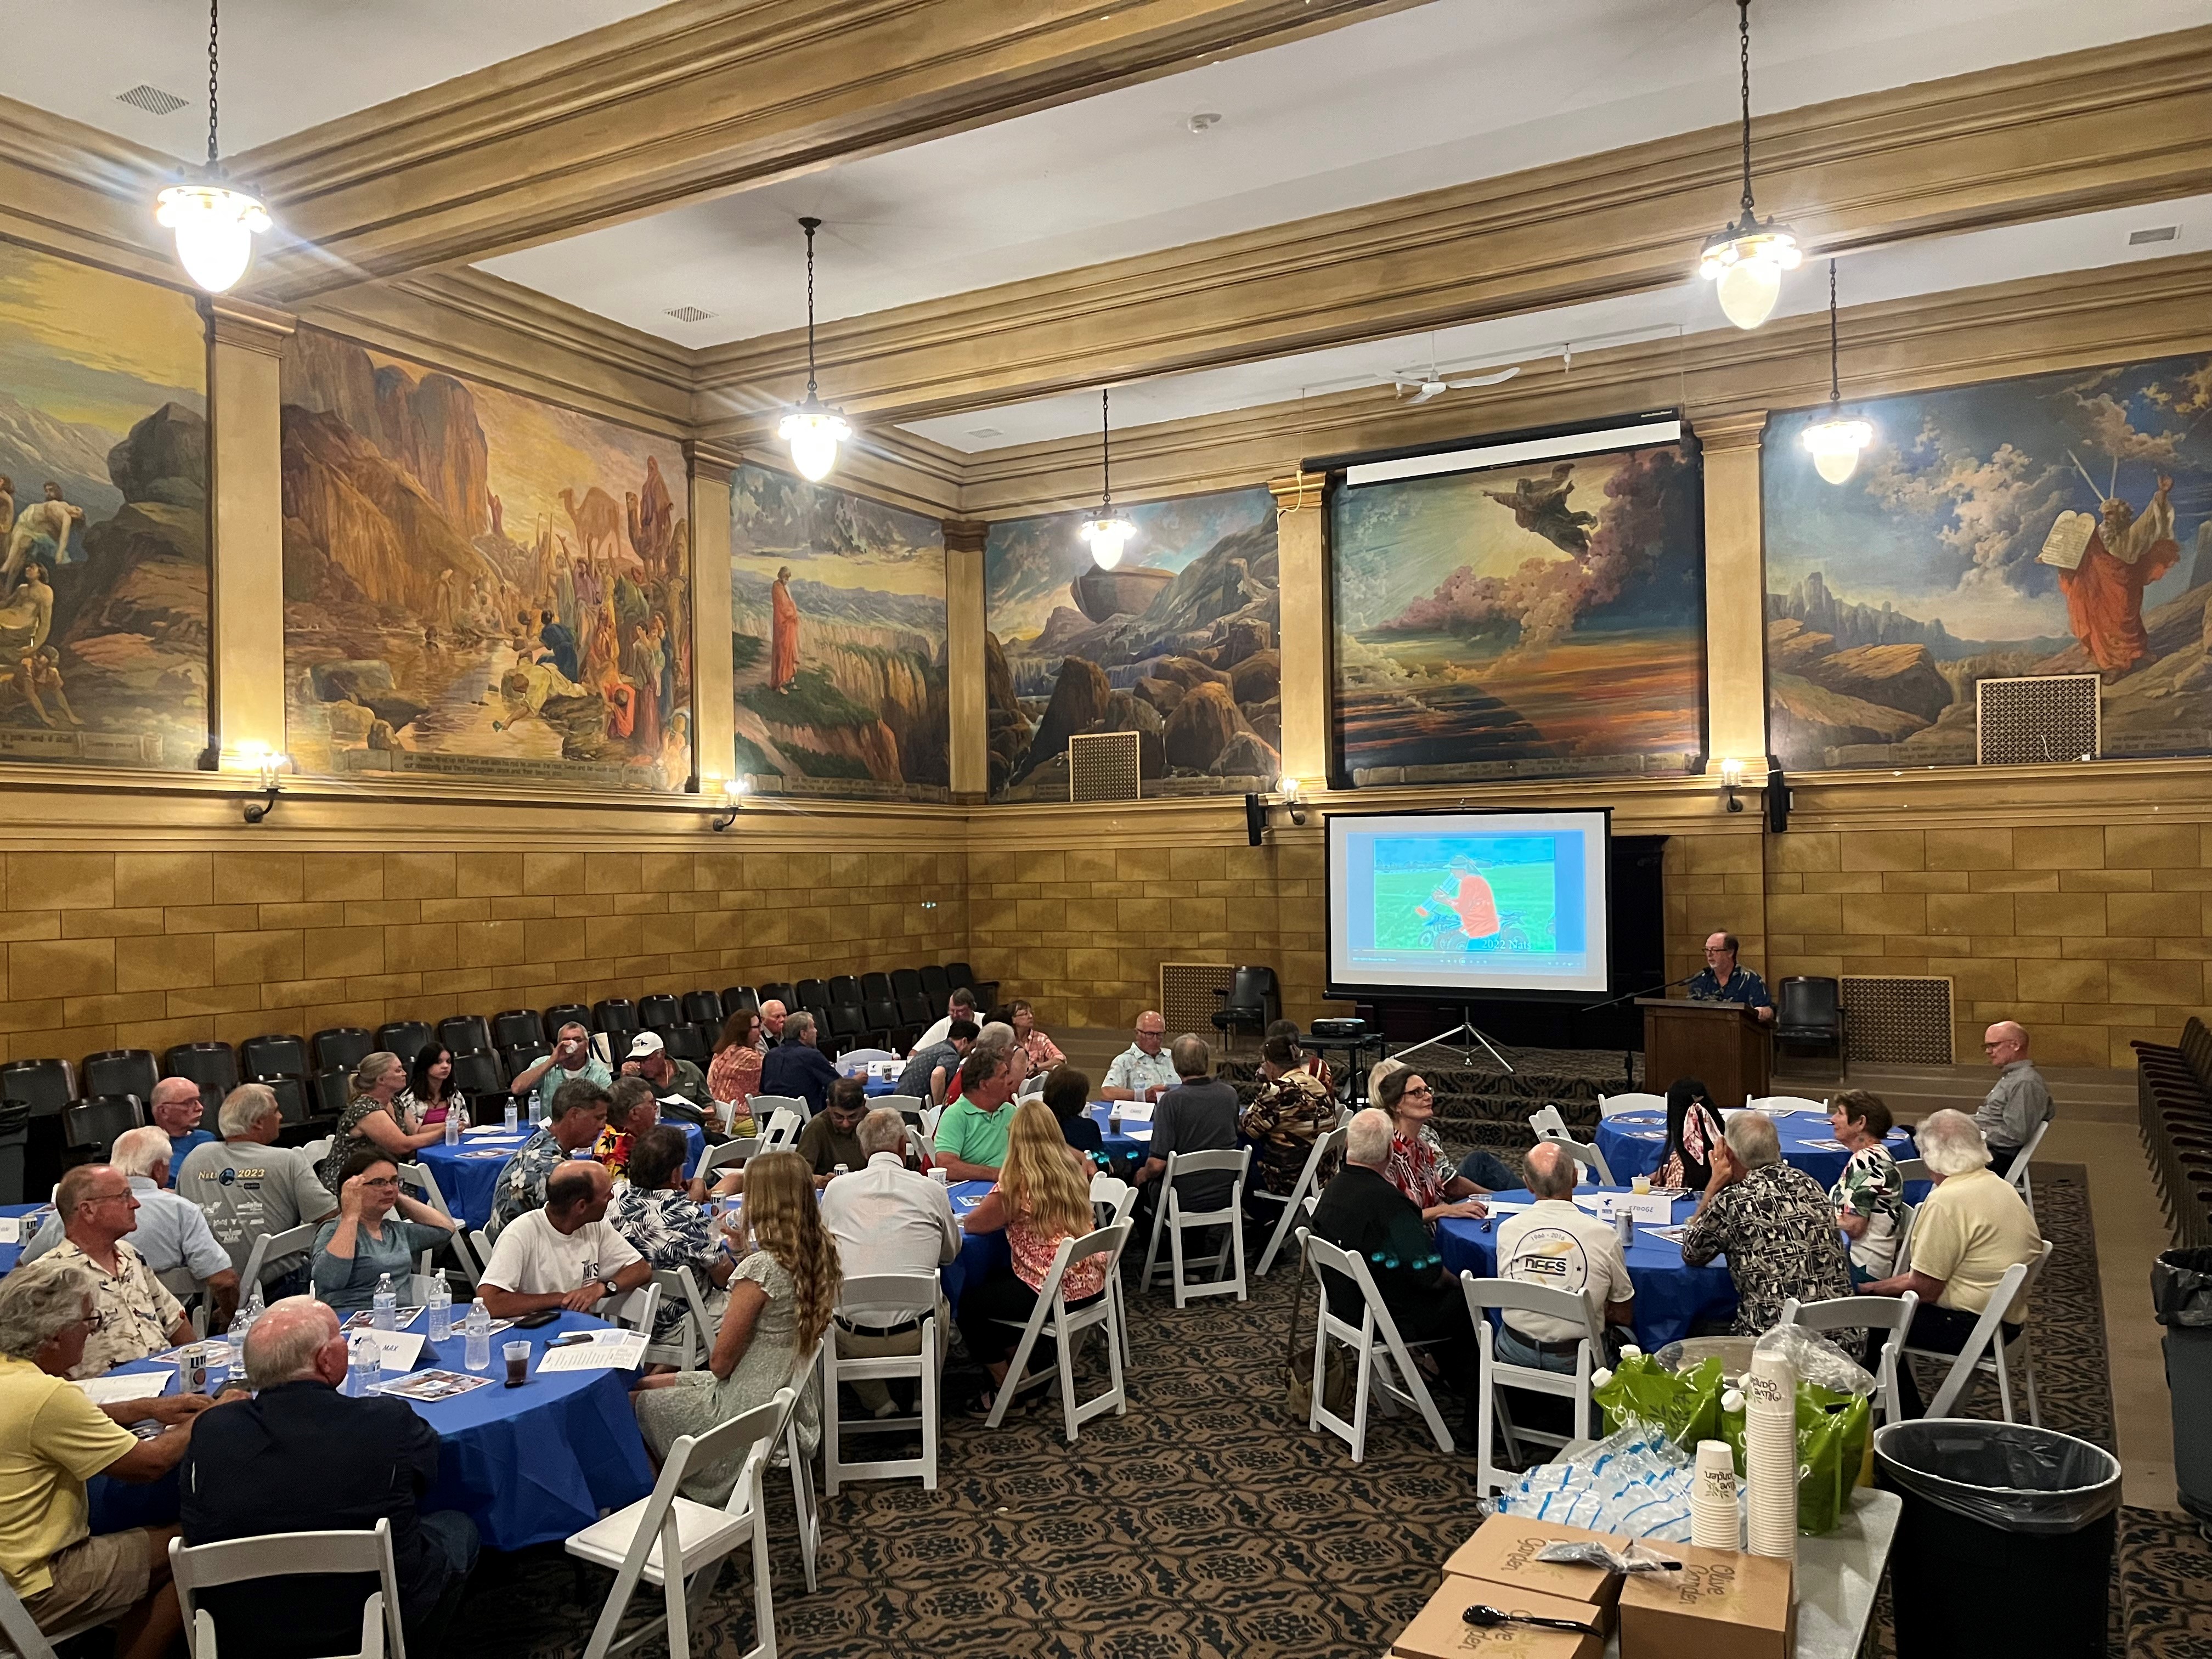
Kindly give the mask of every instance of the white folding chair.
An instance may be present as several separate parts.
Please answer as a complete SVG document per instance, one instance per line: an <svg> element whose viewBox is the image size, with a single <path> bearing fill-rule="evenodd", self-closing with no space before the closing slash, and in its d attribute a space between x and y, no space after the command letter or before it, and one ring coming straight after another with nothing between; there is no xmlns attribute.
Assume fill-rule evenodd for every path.
<svg viewBox="0 0 2212 1659"><path fill-rule="evenodd" d="M1140 1282L1148 1290L1164 1264L1169 1272L1175 1307L1182 1309L1189 1298L1233 1293L1240 1303L1248 1299L1242 1224L1242 1196L1251 1151L1248 1148L1169 1155ZM1231 1173L1234 1177L1227 1207L1204 1212L1184 1212L1177 1183L1179 1176ZM1225 1226L1228 1235L1212 1255L1191 1261L1188 1265L1220 1276L1233 1261L1235 1273L1193 1285L1185 1280L1184 1231ZM1158 1259L1163 1233L1170 1239L1170 1262L1159 1265Z"/></svg>
<svg viewBox="0 0 2212 1659"><path fill-rule="evenodd" d="M1932 1419L1951 1416L1976 1370L1993 1373L1997 1380L2002 1420L2014 1422L2008 1364L2008 1345L2001 1333L2004 1315L2017 1306L2022 1315L2020 1334L2011 1341L2023 1369L2030 1424L2041 1427L2028 1313L2030 1295L2052 1252L2053 1243L2046 1239L2035 1260L2008 1268L1957 1358L1905 1346L1903 1356L1927 1353L1929 1357L1952 1360L1948 1373L1924 1415Z"/></svg>
<svg viewBox="0 0 2212 1659"><path fill-rule="evenodd" d="M251 1248L244 1271L240 1275L240 1293L242 1302L255 1284L264 1283L264 1276L278 1263L295 1255L303 1255L313 1250L320 1223L309 1223L274 1234L264 1233L258 1236Z"/></svg>
<svg viewBox="0 0 2212 1659"><path fill-rule="evenodd" d="M888 1094L871 1098L868 1103L869 1109L887 1109L898 1110L913 1126L919 1127L920 1121L930 1103L926 1098L903 1094Z"/></svg>
<svg viewBox="0 0 2212 1659"><path fill-rule="evenodd" d="M701 1435L680 1437L673 1444L651 1493L567 1539L570 1554L616 1570L616 1577L581 1659L604 1659L652 1641L664 1632L671 1659L690 1659L691 1630L703 1613L723 1563L741 1544L751 1547L757 1642L740 1659L775 1659L776 1646L763 1489L765 1462L793 1414L797 1392L787 1386L769 1401ZM745 1461L726 1505L719 1509L684 1498L678 1490L693 1463L711 1467L741 1455ZM641 1580L664 1591L664 1610L617 1643L616 1634Z"/></svg>
<svg viewBox="0 0 2212 1659"><path fill-rule="evenodd" d="M1118 1414L1127 1414L1119 1301L1110 1290L1134 1223L1125 1220L1079 1238L1062 1240L1028 1321L1000 1322L1020 1325L1023 1333L1002 1386L997 1391L986 1426L994 1430L1001 1426L1009 1403L1021 1389L1043 1385L1058 1377L1067 1442L1075 1443L1082 1423L1110 1410ZM1078 1402L1073 1374L1080 1336L1092 1328L1104 1328L1111 1386L1088 1401ZM1060 1291L1066 1270L1075 1263L1099 1255L1107 1255L1107 1289L1091 1305L1070 1310ZM1059 1349L1058 1363L1030 1374L1028 1362L1041 1336L1053 1339Z"/></svg>
<svg viewBox="0 0 2212 1659"><path fill-rule="evenodd" d="M334 1139L331 1136L325 1136L304 1143L295 1150L312 1165L319 1165L327 1156Z"/></svg>
<svg viewBox="0 0 2212 1659"><path fill-rule="evenodd" d="M1800 1097L1778 1095L1763 1097L1747 1097L1746 1109L1770 1115L1790 1113L1813 1113L1826 1115L1830 1109L1827 1101Z"/></svg>
<svg viewBox="0 0 2212 1659"><path fill-rule="evenodd" d="M1891 1276L1905 1273L1909 1268L1911 1243L1920 1206L1900 1200L1899 1214L1895 1237L1895 1248L1891 1271Z"/></svg>
<svg viewBox="0 0 2212 1659"><path fill-rule="evenodd" d="M210 1299L204 1285L185 1266L157 1273L155 1278L187 1309L197 1340L204 1339L208 1330Z"/></svg>
<svg viewBox="0 0 2212 1659"><path fill-rule="evenodd" d="M1664 1111L1668 1103L1666 1096L1656 1093L1636 1091L1610 1096L1600 1095L1599 1113L1601 1120L1627 1112L1651 1110ZM1555 1114L1557 1108L1547 1108Z"/></svg>
<svg viewBox="0 0 2212 1659"><path fill-rule="evenodd" d="M1917 1182L1933 1182L1935 1178L1933 1172L1923 1160L1917 1159L1896 1159L1895 1164L1899 1179L1900 1188L1908 1184Z"/></svg>
<svg viewBox="0 0 2212 1659"><path fill-rule="evenodd" d="M69 1622L53 1632L42 1632L3 1577L0 1575L0 1637L20 1659L57 1659L54 1645L122 1617L119 1612L98 1614L91 1618Z"/></svg>
<svg viewBox="0 0 2212 1659"><path fill-rule="evenodd" d="M804 1118L789 1104L779 1104L774 1107L758 1139L758 1152L763 1153L795 1148L804 1126ZM755 1097L756 1121L761 1107L770 1097Z"/></svg>
<svg viewBox="0 0 2212 1659"><path fill-rule="evenodd" d="M484 1267L488 1270L494 1250L494 1234L489 1224L486 1228L475 1230L471 1236L471 1241Z"/></svg>
<svg viewBox="0 0 2212 1659"><path fill-rule="evenodd" d="M806 1590L811 1595L817 1589L817 1559L822 1530L820 1511L813 1484L811 1462L802 1449L796 1409L787 1416L782 1438L783 1449L789 1472ZM787 1385L802 1395L814 1382L822 1363L821 1349L830 1339L826 1330L815 1351L804 1356L795 1364Z"/></svg>
<svg viewBox="0 0 2212 1659"><path fill-rule="evenodd" d="M459 1220L442 1193L433 1170L424 1164L400 1163L395 1168L403 1189L448 1220ZM465 1227L457 1227L453 1236L453 1255L471 1287L479 1285L481 1265L471 1252ZM428 1273L435 1251L425 1251L419 1256L418 1271Z"/></svg>
<svg viewBox="0 0 2212 1659"><path fill-rule="evenodd" d="M808 1101L802 1097L757 1094L752 1100L753 1114L757 1122L762 1122L779 1111L789 1111L796 1119L801 1129L812 1114Z"/></svg>
<svg viewBox="0 0 2212 1659"><path fill-rule="evenodd" d="M708 1149L696 1172L697 1177L712 1185L714 1172L726 1168L741 1167L762 1149L762 1137L755 1136L725 1140Z"/></svg>
<svg viewBox="0 0 2212 1659"><path fill-rule="evenodd" d="M1316 1138L1291 1193L1286 1196L1268 1192L1264 1188L1255 1186L1249 1195L1256 1200L1281 1206L1283 1212L1255 1270L1255 1277L1266 1278L1282 1246L1300 1220L1302 1201L1309 1194L1319 1190L1319 1172L1329 1158L1340 1155L1348 1131L1339 1127Z"/></svg>
<svg viewBox="0 0 2212 1659"><path fill-rule="evenodd" d="M2034 1210L2033 1186L2030 1172L2030 1164L2053 1121L2048 1119L2036 1126L2013 1160L2005 1177L2019 1194L2033 1216Z"/></svg>
<svg viewBox="0 0 2212 1659"><path fill-rule="evenodd" d="M1124 1180L1101 1173L1092 1176L1090 1189L1095 1227L1109 1227L1128 1220L1137 1201L1138 1189ZM1118 1270L1109 1278L1109 1292L1116 1303L1116 1318L1120 1333L1125 1369L1133 1366L1130 1344L1130 1323L1127 1311L1122 1276Z"/></svg>
<svg viewBox="0 0 2212 1659"><path fill-rule="evenodd" d="M596 1310L597 1315L611 1323L621 1325L645 1334L650 1342L661 1295L660 1285L649 1279L645 1285L613 1297L602 1298Z"/></svg>
<svg viewBox="0 0 2212 1659"><path fill-rule="evenodd" d="M823 1495L836 1497L842 1480L897 1480L919 1475L924 1491L937 1490L939 1427L939 1393L942 1358L939 1318L940 1275L927 1273L860 1275L844 1279L837 1310L896 1311L921 1321L921 1345L915 1355L864 1358L841 1358L834 1328L822 1347ZM921 1432L921 1450L919 1457L861 1462L846 1460L842 1454L843 1423L838 1407L839 1380L917 1378L920 1390L919 1415L855 1420L851 1428L854 1433Z"/></svg>
<svg viewBox="0 0 2212 1659"><path fill-rule="evenodd" d="M1801 1304L1795 1297L1785 1300L1777 1323L1795 1323L1807 1329L1822 1333L1850 1329L1886 1330L1890 1334L1881 1344L1875 1368L1876 1404L1885 1423L1900 1421L1901 1411L1897 1375L1905 1341L1920 1301L1917 1292L1906 1291L1902 1297L1854 1296Z"/></svg>
<svg viewBox="0 0 2212 1659"><path fill-rule="evenodd" d="M1483 1496L1519 1478L1500 1469L1493 1462L1493 1425L1504 1429L1510 1462L1519 1462L1521 1439L1560 1446L1596 1433L1591 1393L1591 1374L1605 1364L1601 1317L1586 1294L1496 1278L1482 1279L1463 1270L1459 1278L1478 1340L1478 1491ZM1492 1310L1532 1313L1579 1325L1584 1329L1575 1354L1576 1370L1571 1374L1507 1361L1496 1357L1494 1330L1486 1315ZM1568 1437L1532 1429L1516 1429L1498 1391L1508 1388L1565 1398L1573 1402L1572 1434Z"/></svg>
<svg viewBox="0 0 2212 1659"><path fill-rule="evenodd" d="M367 1596L362 1609L362 1643L356 1659L404 1659L405 1649L389 1519L380 1518L374 1529L275 1534L188 1547L179 1536L169 1540L169 1560L191 1659L218 1659L219 1643L215 1621L206 1608L195 1607L195 1592L239 1583L296 1575L376 1574L380 1586Z"/></svg>
<svg viewBox="0 0 2212 1659"><path fill-rule="evenodd" d="M933 1144L935 1133L943 1115L945 1109L941 1104L931 1104L925 1108L922 1114L921 1127L924 1137Z"/></svg>
<svg viewBox="0 0 2212 1659"><path fill-rule="evenodd" d="M1599 1184L1609 1186L1614 1184L1613 1176L1601 1150L1594 1145L1585 1145L1569 1139L1555 1139L1553 1143L1595 1176Z"/></svg>
<svg viewBox="0 0 2212 1659"><path fill-rule="evenodd" d="M1327 1429L1349 1444L1354 1463L1363 1462L1370 1397L1376 1399L1386 1414L1395 1416L1399 1401L1419 1410L1440 1450L1449 1455L1455 1449L1453 1439L1370 1276L1364 1260L1300 1227L1296 1236L1321 1291L1314 1350L1310 1431ZM1352 1418L1346 1419L1328 1410L1324 1400L1328 1345L1332 1340L1353 1348L1358 1355ZM1332 1271L1353 1282L1363 1299L1364 1314L1356 1326L1332 1310L1326 1273Z"/></svg>
<svg viewBox="0 0 2212 1659"><path fill-rule="evenodd" d="M1570 1139L1571 1134L1557 1104L1547 1103L1528 1118L1529 1125L1538 1138L1543 1139Z"/></svg>
<svg viewBox="0 0 2212 1659"><path fill-rule="evenodd" d="M681 1370L695 1370L704 1364L714 1341L715 1328L697 1279L687 1265L654 1270L653 1282L659 1291L662 1302L684 1310L684 1317L672 1328L666 1338L650 1341L644 1358L649 1363L671 1364Z"/></svg>

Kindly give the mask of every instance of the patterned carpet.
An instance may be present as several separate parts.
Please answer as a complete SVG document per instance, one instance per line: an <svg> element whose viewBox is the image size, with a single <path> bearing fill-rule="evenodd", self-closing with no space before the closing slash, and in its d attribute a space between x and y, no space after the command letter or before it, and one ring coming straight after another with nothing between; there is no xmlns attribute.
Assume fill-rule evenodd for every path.
<svg viewBox="0 0 2212 1659"><path fill-rule="evenodd" d="M824 1503L819 1591L806 1596L793 1540L788 1482L770 1485L779 1651L808 1659L869 1656L1069 1656L1086 1659L1206 1659L1280 1655L1372 1658L1434 1589L1443 1559L1477 1523L1471 1459L1441 1456L1407 1418L1378 1422L1364 1466L1352 1466L1340 1443L1286 1421L1281 1383L1293 1264L1279 1264L1245 1305L1218 1298L1176 1312L1164 1295L1137 1297L1130 1414L1094 1420L1073 1449L1063 1444L1056 1407L1025 1406L996 1434L957 1416L947 1419L941 1490L926 1494L913 1483L852 1486ZM2039 1287L2038 1371L2045 1423L2110 1446L2113 1431L2086 1181L2078 1166L2038 1166L2038 1205L2058 1247ZM609 1580L551 1549L485 1559L449 1649L453 1653L554 1656L580 1651ZM2172 1659L2212 1655L2212 1613L2170 1611L2212 1577L2205 1545L2176 1518L2127 1511L2123 1555L2139 1579L2170 1589L2162 1614L2141 1595L2140 1650ZM752 1644L746 1574L729 1568L695 1651L736 1655ZM956 1356L947 1392L957 1401L975 1380ZM2117 1596L2112 1652L2125 1653ZM1885 1607L1873 1646L1889 1653ZM1969 1409L1994 1416L1993 1396Z"/></svg>

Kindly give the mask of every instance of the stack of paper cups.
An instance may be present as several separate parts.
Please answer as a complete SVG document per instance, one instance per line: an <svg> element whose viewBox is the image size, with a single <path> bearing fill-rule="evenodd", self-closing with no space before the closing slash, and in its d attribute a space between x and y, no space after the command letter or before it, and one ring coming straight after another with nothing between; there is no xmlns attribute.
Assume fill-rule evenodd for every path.
<svg viewBox="0 0 2212 1659"><path fill-rule="evenodd" d="M1794 1559L1797 1532L1797 1451L1794 1365L1780 1354L1754 1355L1746 1391L1747 1548L1754 1554Z"/></svg>
<svg viewBox="0 0 2212 1659"><path fill-rule="evenodd" d="M1732 1451L1725 1441L1703 1440L1697 1446L1694 1482L1692 1495L1692 1544L1698 1547L1732 1551L1741 1549L1742 1532Z"/></svg>

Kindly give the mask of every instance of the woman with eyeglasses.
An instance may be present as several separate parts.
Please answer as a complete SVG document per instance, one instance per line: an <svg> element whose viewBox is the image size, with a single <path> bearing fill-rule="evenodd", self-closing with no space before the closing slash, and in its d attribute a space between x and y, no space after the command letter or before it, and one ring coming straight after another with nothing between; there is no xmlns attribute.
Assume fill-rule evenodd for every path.
<svg viewBox="0 0 2212 1659"><path fill-rule="evenodd" d="M1374 1103L1392 1116L1393 1133L1389 1160L1383 1172L1386 1178L1420 1209L1424 1221L1432 1225L1441 1217L1481 1218L1488 1212L1481 1200L1488 1191L1455 1170L1429 1127L1434 1115L1433 1092L1420 1074L1407 1068L1386 1073L1376 1084Z"/></svg>
<svg viewBox="0 0 2212 1659"><path fill-rule="evenodd" d="M341 1169L338 1218L325 1224L318 1233L313 1263L313 1295L343 1316L370 1309L380 1278L388 1273L404 1303L417 1256L446 1243L459 1224L402 1193L394 1161L374 1147L355 1152Z"/></svg>

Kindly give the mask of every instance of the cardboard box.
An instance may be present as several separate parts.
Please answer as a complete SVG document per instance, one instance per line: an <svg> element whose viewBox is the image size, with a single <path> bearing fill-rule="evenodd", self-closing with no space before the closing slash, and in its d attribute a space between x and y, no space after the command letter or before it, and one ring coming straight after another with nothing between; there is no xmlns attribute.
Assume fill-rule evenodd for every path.
<svg viewBox="0 0 2212 1659"><path fill-rule="evenodd" d="M1545 1546L1562 1540L1601 1542L1617 1552L1624 1552L1633 1540L1620 1536L1602 1534L1524 1516L1500 1515L1489 1518L1445 1563L1446 1572L1583 1603L1600 1612L1600 1627L1608 1631L1623 1582L1621 1577L1596 1567L1541 1562L1534 1558ZM1671 1553L1673 1546L1658 1546L1663 1553Z"/></svg>
<svg viewBox="0 0 2212 1659"><path fill-rule="evenodd" d="M1686 1564L1680 1573L1633 1576L1625 1583L1618 1601L1621 1659L1792 1659L1796 1650L1796 1608L1793 1590L1794 1564L1787 1560L1684 1545L1666 1546Z"/></svg>
<svg viewBox="0 0 2212 1659"><path fill-rule="evenodd" d="M1464 1659L1471 1654L1490 1659L1601 1659L1605 1646L1602 1635L1510 1624L1486 1627L1467 1624L1463 1617L1466 1607L1480 1602L1508 1611L1595 1624L1597 1612L1589 1604L1447 1573L1442 1588L1393 1644L1389 1651L1394 1659Z"/></svg>

